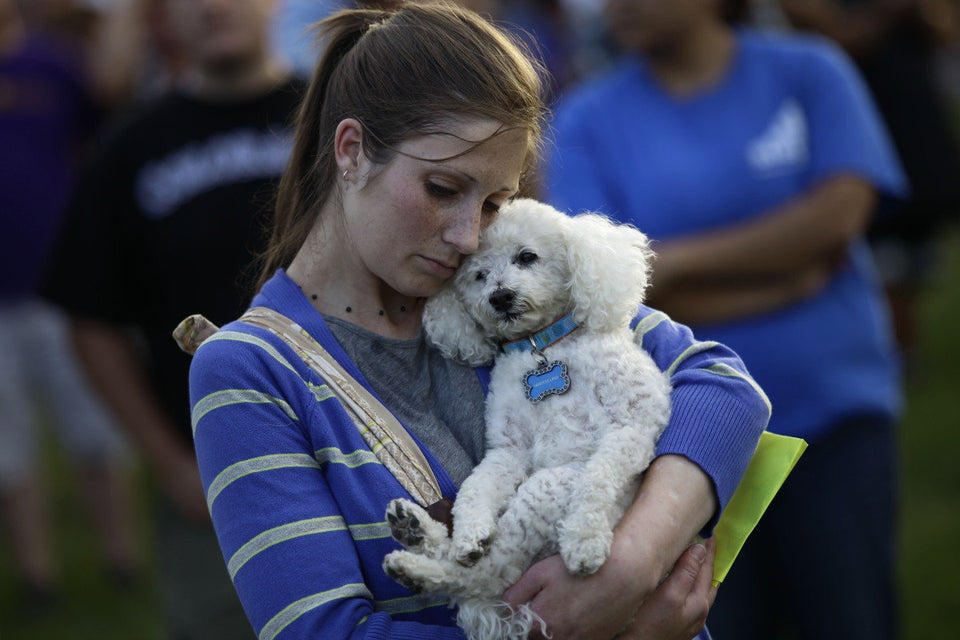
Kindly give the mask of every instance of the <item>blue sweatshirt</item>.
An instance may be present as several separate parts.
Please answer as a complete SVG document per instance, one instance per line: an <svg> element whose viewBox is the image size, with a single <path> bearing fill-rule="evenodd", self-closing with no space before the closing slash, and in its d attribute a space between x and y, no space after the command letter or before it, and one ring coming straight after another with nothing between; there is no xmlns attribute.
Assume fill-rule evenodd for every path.
<svg viewBox="0 0 960 640"><path fill-rule="evenodd" d="M195 445L208 504L228 569L249 618L261 640L346 638L383 639L464 639L447 598L415 595L386 576L380 565L385 554L397 548L384 517L386 505L397 496L412 499L367 446L349 414L325 384L285 343L267 331L236 321L225 326L198 349L191 366L190 383ZM634 322L637 344L649 351L661 368L671 374L674 406L671 421L659 444L659 454L682 454L700 465L713 480L722 509L733 492L769 419L769 404L734 353L719 344L696 342L689 330L648 308ZM308 332L361 383L365 379L336 342L317 310L282 270L266 284L252 305L269 307L291 318ZM446 497L455 498L456 487L430 450L422 447Z"/></svg>

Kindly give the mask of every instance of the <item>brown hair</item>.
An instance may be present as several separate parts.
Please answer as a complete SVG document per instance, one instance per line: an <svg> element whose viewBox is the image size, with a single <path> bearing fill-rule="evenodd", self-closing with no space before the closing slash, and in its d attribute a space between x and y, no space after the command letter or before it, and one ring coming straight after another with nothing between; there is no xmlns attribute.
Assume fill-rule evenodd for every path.
<svg viewBox="0 0 960 640"><path fill-rule="evenodd" d="M305 240L322 205L334 194L337 172L333 144L336 127L345 117L358 120L364 129L363 151L373 163L386 163L393 155L395 146L409 138L437 131L452 117L474 117L499 121L507 128L521 127L530 130L532 146L528 166L533 166L545 115L540 66L521 44L477 14L445 2L422 4L406 2L393 9L357 9L340 11L317 24L326 46L299 110L292 154L280 183L275 214L258 284L262 286L277 268L287 267Z"/></svg>

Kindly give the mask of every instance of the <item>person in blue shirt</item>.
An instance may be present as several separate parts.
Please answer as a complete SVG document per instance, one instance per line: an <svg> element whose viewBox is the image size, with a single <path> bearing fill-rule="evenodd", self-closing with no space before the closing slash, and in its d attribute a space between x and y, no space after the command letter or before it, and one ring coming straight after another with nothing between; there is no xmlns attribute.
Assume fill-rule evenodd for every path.
<svg viewBox="0 0 960 640"><path fill-rule="evenodd" d="M502 205L524 189L524 178L535 165L545 113L540 68L507 33L453 3L405 3L391 10L348 10L334 14L321 25L325 49L300 109L292 155L282 178L258 292L251 305L287 316L298 337L315 341L361 386L374 395L409 433L436 479L436 493L449 501L484 453L483 408L489 371L448 360L426 342L420 324L425 298L441 290ZM254 630L260 638L463 638L447 598L421 597L389 578L382 569L384 555L398 548L384 513L392 498L415 499L363 437L369 422L358 422L330 387L278 333L241 320L227 324L198 347L189 371L194 441L208 505L228 570ZM767 400L731 349L696 339L687 328L650 309L639 308L635 339L672 378L672 416L637 498L616 530L611 558L591 577L569 575L557 555L534 565L504 596L509 603L528 603L545 620L552 638L689 640L708 637L703 624L712 599L713 542L690 545L696 533L709 535L749 462L770 414Z"/></svg>
<svg viewBox="0 0 960 640"><path fill-rule="evenodd" d="M714 0L645 3L611 0L607 4L609 24L623 55L612 69L564 96L554 115L555 141L544 170L547 200L565 211L599 210L639 227L653 239L657 254L649 302L693 328L699 337L719 341L734 348L773 402L770 431L807 439L809 448L727 577L708 622L714 635L744 640L773 638L784 627L815 640L895 637L897 623L894 586L895 468L894 426L901 403L900 370L887 312L863 235L881 199L901 197L908 188L898 158L860 77L843 52L822 38L774 35L732 26L722 18L727 4Z"/></svg>

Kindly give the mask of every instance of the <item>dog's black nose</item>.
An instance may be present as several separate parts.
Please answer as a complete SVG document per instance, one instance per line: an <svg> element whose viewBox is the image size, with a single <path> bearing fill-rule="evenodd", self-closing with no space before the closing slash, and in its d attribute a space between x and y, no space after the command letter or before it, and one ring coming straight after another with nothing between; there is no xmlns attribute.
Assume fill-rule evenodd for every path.
<svg viewBox="0 0 960 640"><path fill-rule="evenodd" d="M516 294L511 290L501 288L492 293L489 298L489 301L492 307L497 311L503 313L510 311L511 308L516 297Z"/></svg>

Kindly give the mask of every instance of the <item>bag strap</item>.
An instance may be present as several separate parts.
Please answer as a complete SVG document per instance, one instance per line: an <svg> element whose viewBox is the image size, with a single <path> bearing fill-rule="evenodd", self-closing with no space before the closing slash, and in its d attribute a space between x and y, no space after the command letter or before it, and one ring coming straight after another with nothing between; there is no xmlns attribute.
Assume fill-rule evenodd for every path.
<svg viewBox="0 0 960 640"><path fill-rule="evenodd" d="M364 440L380 461L421 506L427 507L441 500L443 496L436 478L422 451L412 437L393 415L368 391L351 376L342 367L320 344L301 327L286 316L266 307L253 307L239 318L241 322L266 329L287 343L297 354L327 385L351 414ZM202 341L216 331L216 327L202 316L194 315L184 320L173 333L184 352L193 353Z"/></svg>

